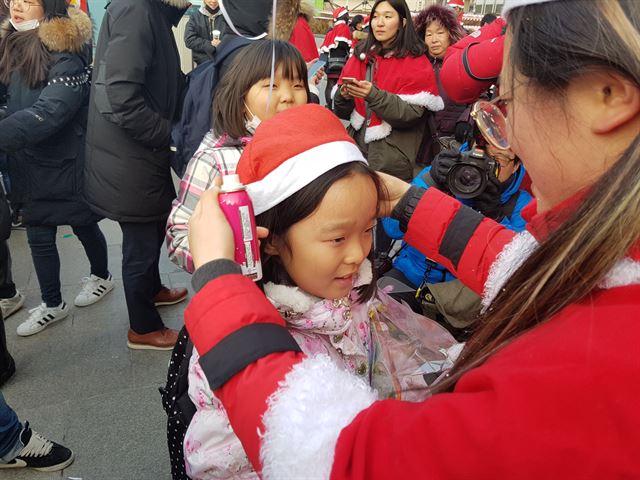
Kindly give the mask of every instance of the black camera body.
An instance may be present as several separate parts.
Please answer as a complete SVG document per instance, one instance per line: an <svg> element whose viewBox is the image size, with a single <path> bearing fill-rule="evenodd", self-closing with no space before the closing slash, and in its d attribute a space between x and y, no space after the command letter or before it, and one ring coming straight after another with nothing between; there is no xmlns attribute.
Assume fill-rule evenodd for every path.
<svg viewBox="0 0 640 480"><path fill-rule="evenodd" d="M462 199L469 199L474 198L481 194L485 189L490 175L496 176L497 172L497 165L495 159L488 155L481 149L474 148L468 151L461 152L458 161L447 171L446 181L449 191L455 196Z"/></svg>

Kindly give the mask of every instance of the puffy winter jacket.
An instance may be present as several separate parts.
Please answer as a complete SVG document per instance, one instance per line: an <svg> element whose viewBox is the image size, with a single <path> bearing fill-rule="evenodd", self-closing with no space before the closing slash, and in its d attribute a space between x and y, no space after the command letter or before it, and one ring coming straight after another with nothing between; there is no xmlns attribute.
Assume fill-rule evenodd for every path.
<svg viewBox="0 0 640 480"><path fill-rule="evenodd" d="M393 266L402 272L416 289L424 282L429 283L438 283L455 279L454 275L442 265L427 258L415 248L403 243L403 247L393 262ZM503 206L509 206L505 216L500 220L500 224L516 232L524 230L526 223L521 214L522 209L531 201L532 197L527 191L519 189L525 174L525 169L521 166L510 184L501 195L500 202ZM400 229L398 221L391 218L381 220L385 231L392 239L403 239L404 234ZM432 170L430 166L422 170L414 179L412 184L422 188L429 188L425 175ZM461 202L473 208L473 200L467 200Z"/></svg>

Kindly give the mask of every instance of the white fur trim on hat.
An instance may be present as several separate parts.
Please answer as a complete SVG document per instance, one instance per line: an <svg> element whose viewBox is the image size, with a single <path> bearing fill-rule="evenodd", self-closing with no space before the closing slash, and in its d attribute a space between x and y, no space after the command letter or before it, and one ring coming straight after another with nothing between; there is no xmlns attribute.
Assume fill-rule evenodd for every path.
<svg viewBox="0 0 640 480"><path fill-rule="evenodd" d="M361 115L358 113L356 109L353 109L350 118L350 123L353 128L357 131L361 128L364 122L365 118Z"/></svg>
<svg viewBox="0 0 640 480"><path fill-rule="evenodd" d="M277 205L310 183L317 178L335 167L345 163L356 161L367 163L360 150L354 143L347 141L336 141L319 145L296 155L286 160L260 180L246 185L246 189L253 203L255 214L258 215Z"/></svg>
<svg viewBox="0 0 640 480"><path fill-rule="evenodd" d="M509 11L515 8L533 4L545 3L551 1L555 0L505 0L501 15L504 17L506 17Z"/></svg>
<svg viewBox="0 0 640 480"><path fill-rule="evenodd" d="M376 393L361 379L342 370L325 354L307 359L296 365L286 376L280 387L268 400L269 407L263 418L265 428L260 453L263 468L262 475L266 480L297 479L329 479L338 437L343 428L350 424L356 415L376 401Z"/></svg>

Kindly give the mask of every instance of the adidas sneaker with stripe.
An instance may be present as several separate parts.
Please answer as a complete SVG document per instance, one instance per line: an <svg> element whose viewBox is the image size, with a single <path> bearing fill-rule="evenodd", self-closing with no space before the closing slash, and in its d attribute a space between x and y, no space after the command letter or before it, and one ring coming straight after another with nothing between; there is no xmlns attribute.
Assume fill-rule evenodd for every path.
<svg viewBox="0 0 640 480"><path fill-rule="evenodd" d="M83 287L76 297L74 301L75 306L82 307L88 306L100 300L114 288L114 282L111 274L107 279L103 279L92 274L90 276L83 279Z"/></svg>
<svg viewBox="0 0 640 480"><path fill-rule="evenodd" d="M29 310L30 314L26 321L19 325L17 329L17 334L21 336L29 336L37 333L43 330L49 325L65 318L69 315L69 306L63 301L58 307L48 307L43 303L37 307Z"/></svg>

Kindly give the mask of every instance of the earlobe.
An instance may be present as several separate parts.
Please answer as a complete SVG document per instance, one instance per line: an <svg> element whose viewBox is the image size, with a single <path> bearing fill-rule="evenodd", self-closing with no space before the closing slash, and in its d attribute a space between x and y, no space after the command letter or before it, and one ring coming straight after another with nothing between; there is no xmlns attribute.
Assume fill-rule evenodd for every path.
<svg viewBox="0 0 640 480"><path fill-rule="evenodd" d="M620 75L613 74L606 77L608 81L600 83L599 90L599 96L600 110L599 114L594 116L592 122L592 131L597 134L605 134L625 125L640 116L640 87L639 87Z"/></svg>

